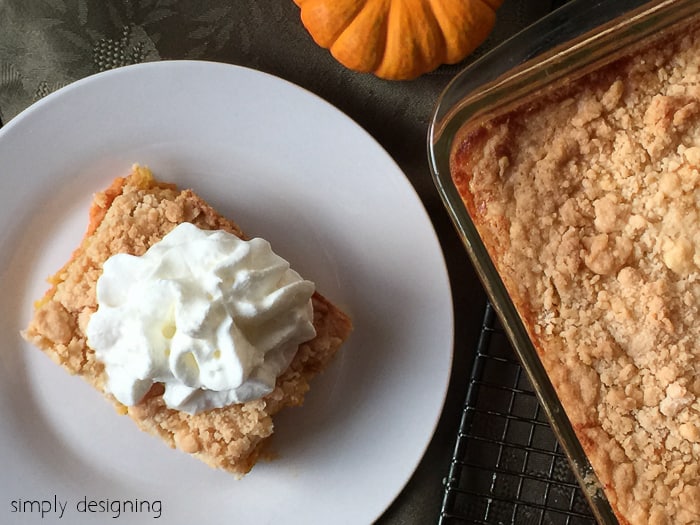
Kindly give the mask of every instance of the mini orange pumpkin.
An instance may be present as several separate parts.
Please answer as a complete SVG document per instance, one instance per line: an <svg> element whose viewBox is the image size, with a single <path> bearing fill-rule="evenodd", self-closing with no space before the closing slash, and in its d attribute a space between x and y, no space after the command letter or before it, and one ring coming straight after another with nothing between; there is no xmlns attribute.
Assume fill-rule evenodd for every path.
<svg viewBox="0 0 700 525"><path fill-rule="evenodd" d="M301 10L302 23L317 44L330 50L331 54L343 65L353 70L372 73L382 78L396 80L412 79L441 65L459 62L483 42L495 24L496 12L503 0L294 0Z"/></svg>

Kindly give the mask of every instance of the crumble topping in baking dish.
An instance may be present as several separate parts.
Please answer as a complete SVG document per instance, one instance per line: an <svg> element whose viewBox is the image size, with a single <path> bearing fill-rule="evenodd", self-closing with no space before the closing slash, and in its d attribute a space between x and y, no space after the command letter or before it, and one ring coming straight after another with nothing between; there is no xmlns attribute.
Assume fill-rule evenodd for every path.
<svg viewBox="0 0 700 525"><path fill-rule="evenodd" d="M681 525L700 521L700 28L694 28L563 86L561 91L465 130L452 155L454 181L521 315L569 417L621 523Z"/></svg>

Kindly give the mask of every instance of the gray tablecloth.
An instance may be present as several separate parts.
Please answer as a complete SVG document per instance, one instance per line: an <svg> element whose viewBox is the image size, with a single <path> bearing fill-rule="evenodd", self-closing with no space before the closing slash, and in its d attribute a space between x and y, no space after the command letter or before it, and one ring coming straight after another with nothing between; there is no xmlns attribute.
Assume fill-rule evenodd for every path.
<svg viewBox="0 0 700 525"><path fill-rule="evenodd" d="M379 521L388 524L433 524L438 518L443 489L442 479L447 474L467 383L472 351L476 344L485 297L435 190L429 173L425 143L429 119L438 95L455 73L471 60L553 9L563 0L506 0L498 13L498 23L488 40L462 64L442 67L413 81L394 82L347 70L313 42L300 21L298 7L290 0L0 0L0 120L7 122L39 98L75 80L107 69L139 62L172 59L197 59L219 61L246 66L279 76L312 91L342 110L374 136L398 163L420 195L441 241L452 283L456 323L454 367L446 404L435 436L411 480Z"/></svg>

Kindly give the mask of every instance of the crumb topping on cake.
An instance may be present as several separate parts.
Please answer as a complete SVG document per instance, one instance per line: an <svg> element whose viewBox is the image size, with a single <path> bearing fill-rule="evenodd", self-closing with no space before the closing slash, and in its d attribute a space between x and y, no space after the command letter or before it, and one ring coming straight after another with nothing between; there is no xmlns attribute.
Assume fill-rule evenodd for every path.
<svg viewBox="0 0 700 525"><path fill-rule="evenodd" d="M700 74L700 30L695 28L638 55L593 73L563 88L564 92L468 129L452 158L454 180L518 308L579 437L622 523L683 525L700 522Z"/></svg>
<svg viewBox="0 0 700 525"><path fill-rule="evenodd" d="M96 310L96 284L104 262L117 252L140 255L182 222L190 222L204 230L224 230L242 238L246 238L237 225L222 216L191 190L179 190L174 185L156 181L146 168L135 166L129 177L116 179L108 189L94 196L86 235L65 266L49 279L52 286L36 305L36 312L23 335L72 374L79 375L104 393L106 377L104 367L86 343L86 327L91 316ZM249 471L260 456L265 439L273 433L272 416L282 408L301 404L312 377L324 369L351 331L351 322L347 315L316 292L312 298L316 337L300 346L289 367L278 379L274 390L264 398L195 414L191 414L167 408L162 398L163 386L157 382L136 406L125 407L109 396L119 413L128 415L144 430L161 437L167 444L194 455L211 466L224 469L240 477Z"/></svg>

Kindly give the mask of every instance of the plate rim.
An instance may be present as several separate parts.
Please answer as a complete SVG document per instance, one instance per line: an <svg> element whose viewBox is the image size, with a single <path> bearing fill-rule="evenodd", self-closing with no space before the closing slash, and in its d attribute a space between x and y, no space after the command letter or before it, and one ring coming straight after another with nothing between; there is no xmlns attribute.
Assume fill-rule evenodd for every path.
<svg viewBox="0 0 700 525"><path fill-rule="evenodd" d="M7 136L11 136L27 120L49 108L63 97L67 92L78 91L96 82L107 82L111 76L128 75L130 71L147 70L154 68L166 68L211 67L231 70L235 69L263 78L268 82L282 83L286 89L296 90L311 98L315 105L321 105L325 111L331 111L363 135L363 140L369 140L395 169L391 176L400 182L404 191L411 195L422 215L420 222L424 223L435 247L439 251L435 255L440 264L440 276L446 294L442 299L445 303L445 311L449 318L447 322L449 329L447 355L446 368L440 390L439 408L433 415L427 436L418 455L412 459L410 473L398 484L392 496L372 519L379 519L405 487L416 471L432 440L444 410L450 383L454 361L454 340L455 336L454 315L454 306L451 283L443 249L434 224L416 189L396 161L371 134L345 113L320 96L305 88L285 79L266 72L244 66L211 61L189 60L172 60L141 63L94 74L75 81L59 89L24 109L0 128L0 147Z"/></svg>

